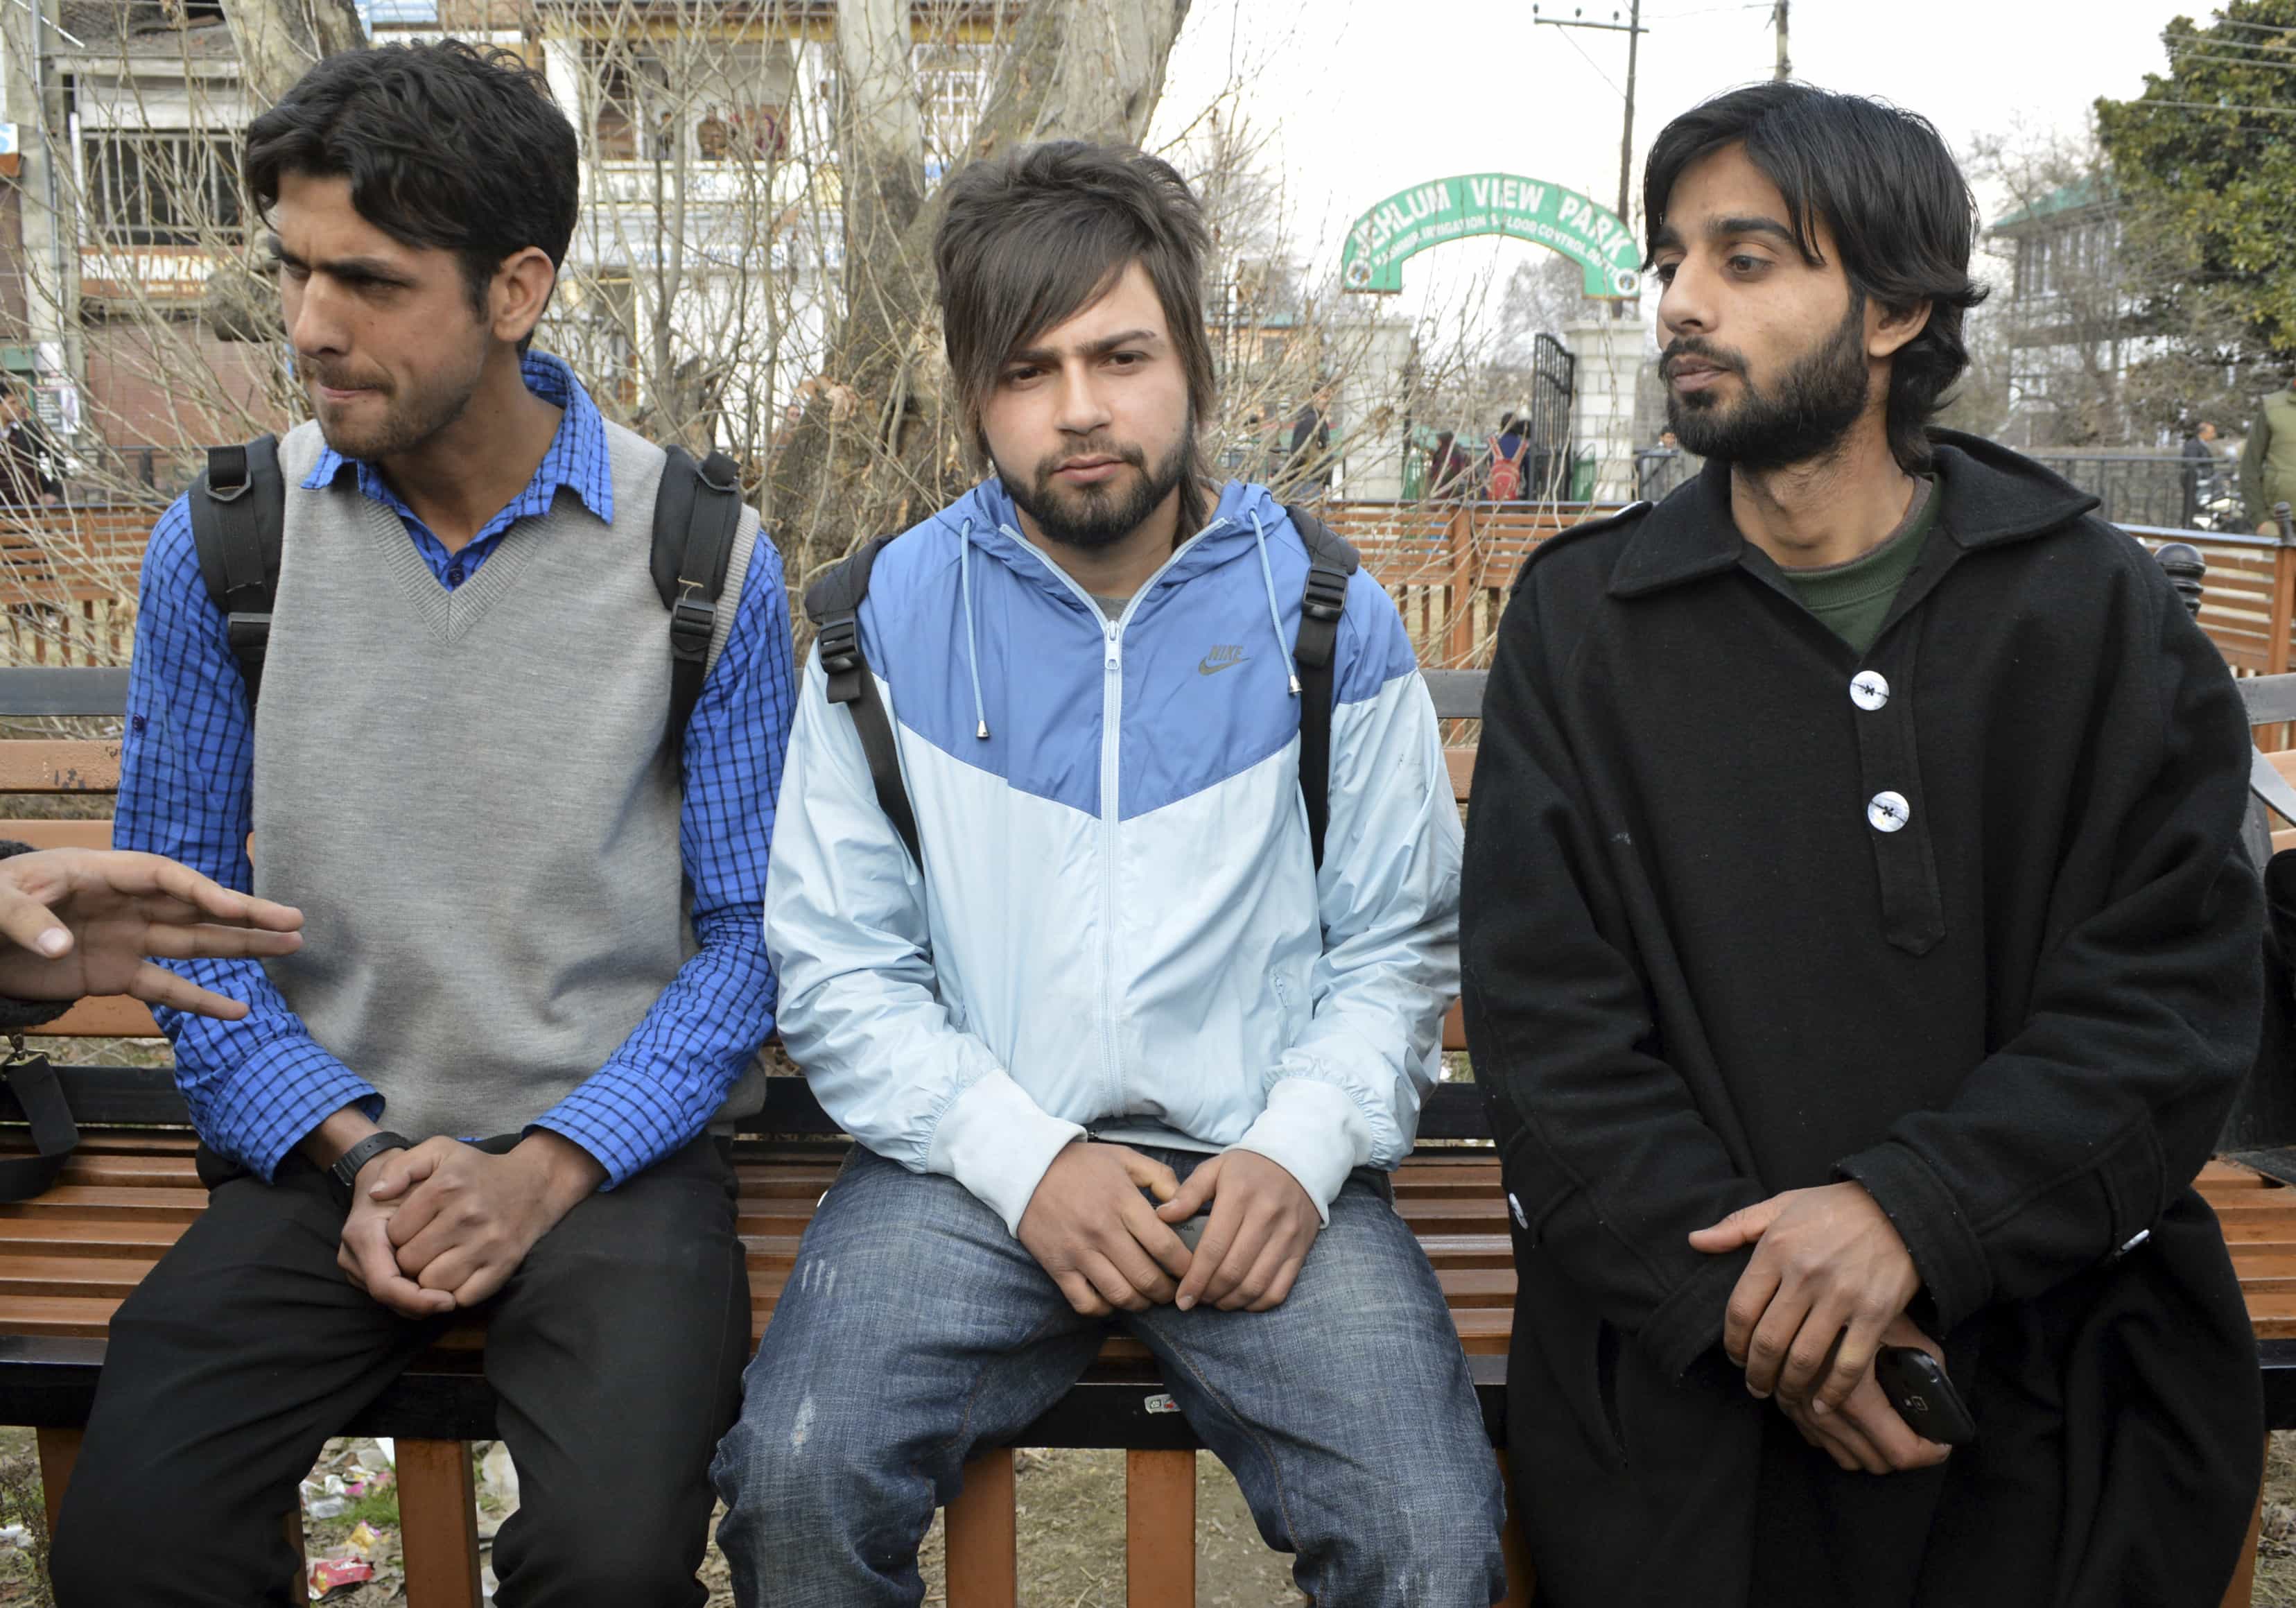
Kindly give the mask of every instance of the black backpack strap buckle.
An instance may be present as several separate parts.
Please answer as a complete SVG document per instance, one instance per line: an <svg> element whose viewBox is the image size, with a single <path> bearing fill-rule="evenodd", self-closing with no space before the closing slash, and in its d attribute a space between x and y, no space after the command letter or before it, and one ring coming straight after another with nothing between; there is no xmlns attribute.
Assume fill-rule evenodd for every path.
<svg viewBox="0 0 2296 1608"><path fill-rule="evenodd" d="M188 501L194 546L208 595L226 616L228 646L240 665L251 711L258 702L283 549L285 488L275 438L266 436L245 444L209 447L207 471L193 486Z"/></svg>
<svg viewBox="0 0 2296 1608"><path fill-rule="evenodd" d="M657 486L650 567L659 594L670 616L671 687L666 739L672 750L682 754L685 733L703 687L742 511L738 467L725 453L712 451L699 464L680 447L666 448L663 473Z"/></svg>
<svg viewBox="0 0 2296 1608"><path fill-rule="evenodd" d="M1336 645L1351 578L1361 562L1357 551L1305 509L1289 505L1285 511L1308 553L1309 566L1303 587L1300 621L1293 643L1294 689L1300 696L1300 779L1308 818L1312 860L1319 873L1323 866L1329 813L1331 750Z"/></svg>
<svg viewBox="0 0 2296 1608"><path fill-rule="evenodd" d="M680 595L672 611L670 628L673 658L694 663L705 660L715 632L718 612L717 603L709 597L705 583L680 578Z"/></svg>
<svg viewBox="0 0 2296 1608"><path fill-rule="evenodd" d="M831 703L852 704L861 697L860 678L867 671L860 649L857 612L847 609L817 622L816 643L828 685L827 696Z"/></svg>
<svg viewBox="0 0 2296 1608"><path fill-rule="evenodd" d="M1303 589L1302 620L1324 628L1310 630L1304 624L1296 643L1295 656L1304 668L1319 668L1329 663L1336 641L1336 627L1344 612L1349 574L1317 560L1311 562Z"/></svg>
<svg viewBox="0 0 2296 1608"><path fill-rule="evenodd" d="M901 772L895 734L862 646L857 618L878 554L894 538L888 535L864 545L811 586L804 595L804 609L816 626L816 647L825 676L827 701L846 706L854 724L880 804L915 865L922 868L921 836Z"/></svg>
<svg viewBox="0 0 2296 1608"><path fill-rule="evenodd" d="M252 482L247 447L242 444L209 448L206 494L217 503L232 503L246 494Z"/></svg>
<svg viewBox="0 0 2296 1608"><path fill-rule="evenodd" d="M232 611L226 617L227 643L234 656L244 663L251 659L259 667L266 648L272 616L268 610L261 611Z"/></svg>

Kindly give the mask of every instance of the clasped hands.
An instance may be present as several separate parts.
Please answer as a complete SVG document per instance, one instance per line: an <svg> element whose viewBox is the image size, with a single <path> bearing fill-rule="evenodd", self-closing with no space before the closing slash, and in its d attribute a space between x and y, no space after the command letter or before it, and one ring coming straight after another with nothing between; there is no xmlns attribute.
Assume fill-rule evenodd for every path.
<svg viewBox="0 0 2296 1608"><path fill-rule="evenodd" d="M354 1284L405 1317L429 1317L474 1306L496 1293L541 1237L603 1180L604 1169L586 1151L555 1133L536 1128L505 1154L493 1154L452 1138L431 1138L407 1150L385 1152L367 1162L358 1174L338 1252L338 1263Z"/></svg>
<svg viewBox="0 0 2296 1608"><path fill-rule="evenodd" d="M1060 1151L1040 1181L1018 1226L1018 1236L1078 1314L1096 1317L1169 1303L1185 1311L1201 1302L1224 1311L1271 1309L1286 1299L1322 1222L1308 1194L1281 1164L1250 1151L1230 1150L1203 1161L1183 1184L1170 1168L1120 1144L1074 1142ZM1174 1228L1206 1210L1210 1216L1193 1253ZM1151 1207L1143 1189L1161 1203Z"/></svg>
<svg viewBox="0 0 2296 1608"><path fill-rule="evenodd" d="M1921 1282L1911 1256L1888 1217L1862 1185L1852 1182L1786 1192L1751 1206L1688 1236L1694 1250L1726 1255L1751 1244L1755 1251L1727 1305L1723 1342L1726 1354L1742 1369L1751 1392L1773 1399L1810 1445L1829 1455L1841 1469L1878 1474L1933 1466L1945 1461L1951 1448L1923 1440L1908 1428L1876 1381L1873 1366L1881 1347L1917 1346L1944 1362L1941 1350L1906 1314Z"/></svg>

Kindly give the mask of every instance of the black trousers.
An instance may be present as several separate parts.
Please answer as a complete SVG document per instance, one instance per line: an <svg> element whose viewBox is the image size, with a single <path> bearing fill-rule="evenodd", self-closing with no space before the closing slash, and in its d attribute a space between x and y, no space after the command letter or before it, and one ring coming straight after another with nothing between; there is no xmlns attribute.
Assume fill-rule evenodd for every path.
<svg viewBox="0 0 2296 1608"><path fill-rule="evenodd" d="M245 1176L216 1185L208 1209L119 1309L83 1448L61 1512L51 1570L61 1608L234 1608L301 1603L281 1522L323 1445L439 1336L446 1320L403 1320L350 1284L334 1262L342 1219L316 1170L291 1157L272 1185ZM502 1608L700 1608L707 1595L696 1579L714 1497L706 1474L716 1442L734 1417L749 1335L749 1281L735 1225L734 1172L716 1141L705 1137L612 1191L592 1194L541 1239L489 1306L484 1373L499 1398L498 1427L520 1473L521 1505L497 1536L493 1555Z"/></svg>

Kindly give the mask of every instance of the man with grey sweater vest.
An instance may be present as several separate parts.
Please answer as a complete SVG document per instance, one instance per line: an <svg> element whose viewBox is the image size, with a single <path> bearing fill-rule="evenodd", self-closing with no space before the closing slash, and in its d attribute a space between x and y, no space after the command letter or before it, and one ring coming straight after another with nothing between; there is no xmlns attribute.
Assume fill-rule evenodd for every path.
<svg viewBox="0 0 2296 1608"><path fill-rule="evenodd" d="M53 1554L60 1604L285 1604L302 1596L280 1522L320 1446L470 1309L488 1315L485 1366L524 1497L492 1553L504 1607L701 1604L711 1448L734 1412L750 1309L730 1167L710 1128L751 1103L775 993L758 917L791 696L789 624L778 556L742 511L696 702L676 726L668 625L650 565L664 453L605 421L564 364L528 349L576 221L576 136L534 75L506 56L452 43L357 52L325 60L247 130L246 183L273 229L286 326L316 418L283 439L283 537L258 716L223 613L205 591L184 502L155 528L143 578L117 836L305 911L307 948L271 963L201 961L185 976L249 1007L232 1023L165 1013L211 1204L123 1306Z"/></svg>

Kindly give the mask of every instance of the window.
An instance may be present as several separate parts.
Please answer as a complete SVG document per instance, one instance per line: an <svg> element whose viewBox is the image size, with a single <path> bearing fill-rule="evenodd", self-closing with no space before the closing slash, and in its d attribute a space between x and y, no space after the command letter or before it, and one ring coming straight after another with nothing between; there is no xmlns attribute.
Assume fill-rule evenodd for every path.
<svg viewBox="0 0 2296 1608"><path fill-rule="evenodd" d="M954 43L917 45L912 56L920 94L923 143L929 160L938 158L945 166L955 166L964 154L988 96L990 49L986 45Z"/></svg>
<svg viewBox="0 0 2296 1608"><path fill-rule="evenodd" d="M663 64L650 53L628 52L602 41L592 41L586 45L587 64L595 93L594 127L596 157L609 160L662 160L673 155L674 125L669 113Z"/></svg>
<svg viewBox="0 0 2296 1608"><path fill-rule="evenodd" d="M235 229L242 219L234 143L229 137L182 131L105 130L86 134L83 144L85 204L91 231L123 244L191 244L210 231Z"/></svg>
<svg viewBox="0 0 2296 1608"><path fill-rule="evenodd" d="M735 44L719 53L714 70L703 74L695 86L695 101L706 109L695 129L695 147L701 160L711 161L769 161L789 154L788 111L795 83L794 54L788 40L775 40L765 45Z"/></svg>

